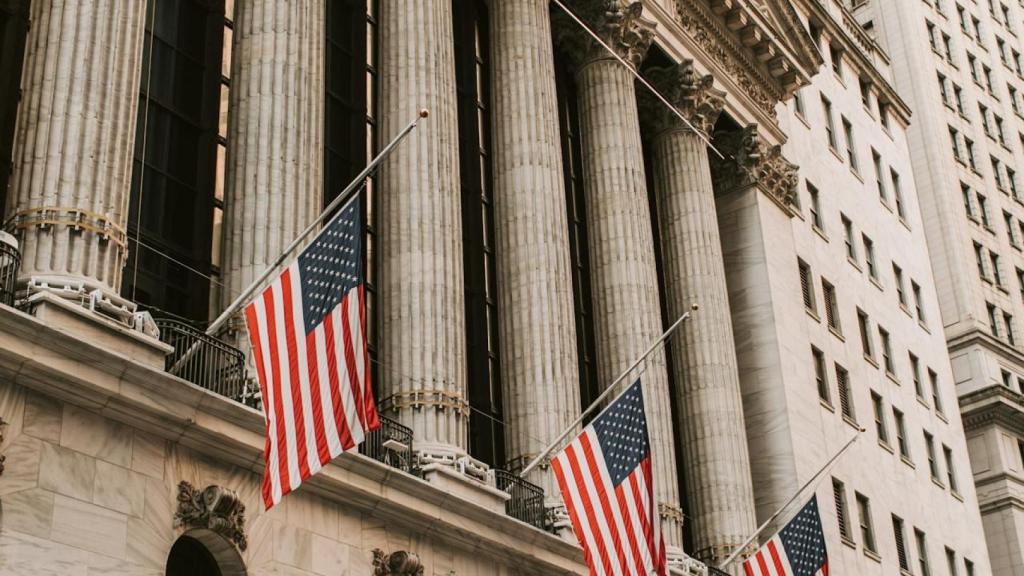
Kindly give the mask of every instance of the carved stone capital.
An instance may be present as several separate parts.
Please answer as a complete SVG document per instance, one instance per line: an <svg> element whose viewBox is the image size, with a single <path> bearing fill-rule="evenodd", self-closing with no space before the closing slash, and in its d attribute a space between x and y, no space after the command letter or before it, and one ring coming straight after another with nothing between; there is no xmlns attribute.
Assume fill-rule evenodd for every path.
<svg viewBox="0 0 1024 576"><path fill-rule="evenodd" d="M232 543L242 552L247 548L247 537L245 533L245 506L234 491L215 485L211 485L201 491L195 488L188 481L180 481L178 488L178 505L174 515L174 527L178 527L207 529L220 535Z"/></svg>
<svg viewBox="0 0 1024 576"><path fill-rule="evenodd" d="M710 134L724 106L726 93L714 87L714 79L712 75L699 76L690 59L677 65L649 69L644 74L647 79L689 122L688 127L658 98L646 90L639 91L641 109L644 120L656 131L672 128L681 127L698 131L705 136Z"/></svg>
<svg viewBox="0 0 1024 576"><path fill-rule="evenodd" d="M381 549L373 549L373 563L374 569L373 576L423 576L424 572L424 567L422 562L417 554L404 551L397 551L386 555Z"/></svg>
<svg viewBox="0 0 1024 576"><path fill-rule="evenodd" d="M795 213L797 201L798 167L783 157L780 146L770 146L759 136L756 124L750 124L740 130L716 135L715 145L725 155L724 159L714 157L711 162L715 188L720 191L727 192L743 187L757 186L792 215Z"/></svg>
<svg viewBox="0 0 1024 576"><path fill-rule="evenodd" d="M620 57L635 67L639 66L652 42L655 23L643 17L643 4L638 1L626 3L621 0L587 0L574 7L576 14ZM560 49L566 52L578 67L594 61L613 58L612 54L568 16L559 10L555 15L556 40Z"/></svg>

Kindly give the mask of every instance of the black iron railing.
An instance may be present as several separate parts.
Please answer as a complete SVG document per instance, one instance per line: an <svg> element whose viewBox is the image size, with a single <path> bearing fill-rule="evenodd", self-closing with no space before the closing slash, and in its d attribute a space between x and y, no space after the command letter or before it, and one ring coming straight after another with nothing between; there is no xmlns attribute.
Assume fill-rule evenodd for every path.
<svg viewBox="0 0 1024 576"><path fill-rule="evenodd" d="M544 492L542 488L527 481L515 474L501 469L495 469L496 488L510 494L510 498L506 503L506 514L512 517L541 529L545 529L545 519Z"/></svg>
<svg viewBox="0 0 1024 576"><path fill-rule="evenodd" d="M16 247L4 241L4 238L0 237L0 304L4 304L10 306L14 306L16 282L21 260L20 253Z"/></svg>
<svg viewBox="0 0 1024 576"><path fill-rule="evenodd" d="M162 341L173 346L174 351L166 357L165 371L223 396L252 405L252 401L245 379L244 354L238 349L183 322L165 318L155 319Z"/></svg>
<svg viewBox="0 0 1024 576"><path fill-rule="evenodd" d="M412 450L413 430L391 419L380 416L381 428L368 433L363 443L359 445L359 452L364 455L400 470L412 473L414 468Z"/></svg>

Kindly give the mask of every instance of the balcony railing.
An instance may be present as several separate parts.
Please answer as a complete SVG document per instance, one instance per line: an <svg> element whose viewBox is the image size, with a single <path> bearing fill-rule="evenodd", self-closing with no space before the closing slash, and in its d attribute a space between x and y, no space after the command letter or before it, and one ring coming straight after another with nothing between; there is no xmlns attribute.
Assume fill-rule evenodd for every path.
<svg viewBox="0 0 1024 576"><path fill-rule="evenodd" d="M412 448L413 430L391 419L380 416L381 427L370 432L359 446L359 452L364 455L394 468L410 473L414 472Z"/></svg>
<svg viewBox="0 0 1024 576"><path fill-rule="evenodd" d="M166 357L165 368L167 372L220 395L251 405L253 397L245 378L244 355L241 351L183 322L165 318L155 319L162 341L173 346L174 351Z"/></svg>
<svg viewBox="0 0 1024 576"><path fill-rule="evenodd" d="M544 492L542 488L527 481L515 474L504 470L495 469L496 488L509 494L511 498L506 502L506 514L521 521L544 530L546 525L545 520L546 512L544 504Z"/></svg>
<svg viewBox="0 0 1024 576"><path fill-rule="evenodd" d="M14 306L16 282L19 270L21 257L13 237L0 231L0 304L4 304L10 306Z"/></svg>

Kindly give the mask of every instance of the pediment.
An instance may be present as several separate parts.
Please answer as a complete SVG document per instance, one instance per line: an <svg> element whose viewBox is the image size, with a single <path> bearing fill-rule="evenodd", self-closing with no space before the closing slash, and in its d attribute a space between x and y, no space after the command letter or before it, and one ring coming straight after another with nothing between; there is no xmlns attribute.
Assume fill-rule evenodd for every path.
<svg viewBox="0 0 1024 576"><path fill-rule="evenodd" d="M677 4L681 25L735 80L765 114L774 118L776 103L788 98L798 89L807 84L824 62L791 0L678 0Z"/></svg>

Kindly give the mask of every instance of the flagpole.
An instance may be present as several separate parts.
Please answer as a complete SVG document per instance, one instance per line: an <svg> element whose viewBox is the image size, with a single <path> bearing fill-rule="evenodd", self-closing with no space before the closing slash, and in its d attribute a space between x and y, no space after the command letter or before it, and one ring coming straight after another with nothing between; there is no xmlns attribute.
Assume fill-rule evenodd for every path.
<svg viewBox="0 0 1024 576"><path fill-rule="evenodd" d="M718 566L718 569L723 570L736 559L743 550L772 522L796 500L800 497L807 488L816 482L821 475L858 439L865 430L865 428L859 428L857 433L804 484L798 490L794 495L763 523L760 525L750 537L734 550L732 554Z"/></svg>
<svg viewBox="0 0 1024 576"><path fill-rule="evenodd" d="M567 428L525 467L518 475L523 478L559 445L593 410L597 408L604 399L613 392L618 384L623 380L652 353L661 344L686 320L690 318L692 311L698 310L698 304L693 304L691 310L681 316L632 364L609 385Z"/></svg>
<svg viewBox="0 0 1024 576"><path fill-rule="evenodd" d="M420 120L428 117L429 111L424 107L419 112L416 118L405 127L346 187L282 252L274 262L235 299L209 326L206 331L206 335L213 335L227 320L231 316L239 310L270 276L276 273L292 251L330 214L342 203L346 204L356 196L352 193L357 190L370 173L384 160L388 157L401 141L417 127Z"/></svg>

